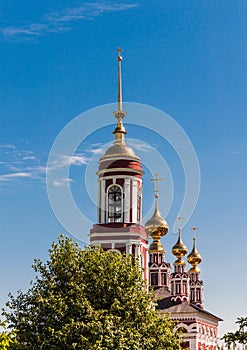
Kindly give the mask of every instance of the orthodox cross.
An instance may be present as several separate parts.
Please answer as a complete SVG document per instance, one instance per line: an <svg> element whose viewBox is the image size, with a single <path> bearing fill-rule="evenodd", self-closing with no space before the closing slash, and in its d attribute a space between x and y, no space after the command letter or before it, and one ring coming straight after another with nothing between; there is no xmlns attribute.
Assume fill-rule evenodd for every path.
<svg viewBox="0 0 247 350"><path fill-rule="evenodd" d="M158 194L159 190L158 185L158 181L162 181L163 180L162 178L158 178L158 173L155 173L155 177L150 179L151 181L155 182L155 190L154 190L156 197Z"/></svg>
<svg viewBox="0 0 247 350"><path fill-rule="evenodd" d="M119 47L117 50L118 54L118 58L121 58L121 52L123 52L123 50Z"/></svg>
<svg viewBox="0 0 247 350"><path fill-rule="evenodd" d="M181 230L181 220L183 220L183 217L179 216L177 218L178 226L178 230Z"/></svg>
<svg viewBox="0 0 247 350"><path fill-rule="evenodd" d="M192 230L194 234L194 238L196 238L197 230L198 230L200 229L194 226L190 229Z"/></svg>

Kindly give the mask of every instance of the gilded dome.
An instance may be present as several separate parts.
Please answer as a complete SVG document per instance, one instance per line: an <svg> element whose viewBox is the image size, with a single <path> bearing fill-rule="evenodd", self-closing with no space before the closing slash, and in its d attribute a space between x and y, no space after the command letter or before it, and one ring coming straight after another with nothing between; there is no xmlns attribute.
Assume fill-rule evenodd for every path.
<svg viewBox="0 0 247 350"><path fill-rule="evenodd" d="M156 236L156 235L161 237L165 235L168 231L169 228L167 223L160 215L159 211L156 209L153 215L145 224L145 228L148 233L152 236Z"/></svg>
<svg viewBox="0 0 247 350"><path fill-rule="evenodd" d="M184 243L182 242L181 237L181 229L179 229L178 234L178 239L177 243L173 246L172 251L173 255L177 257L177 259L174 264L185 264L185 263L182 259L188 252L188 250Z"/></svg>
<svg viewBox="0 0 247 350"><path fill-rule="evenodd" d="M129 147L124 143L113 142L115 143L109 147L101 158L101 160L117 157L126 158L124 157L131 158L135 158L136 160L140 160L138 156L135 155L135 153L132 148Z"/></svg>
<svg viewBox="0 0 247 350"><path fill-rule="evenodd" d="M196 239L194 236L193 241L194 239L193 248L191 252L188 256L187 259L188 263L192 265L192 269L191 267L190 272L198 272L201 270L196 266L201 263L202 259L201 255L199 253L196 248Z"/></svg>
<svg viewBox="0 0 247 350"><path fill-rule="evenodd" d="M158 174L155 174L155 179L151 179L155 181L155 208L153 216L145 223L145 228L148 233L153 239L153 241L150 246L149 249L150 252L158 252L165 253L165 251L161 242L160 241L161 237L167 234L169 228L167 223L165 219L162 218L159 212L158 207L158 188L157 184L158 178Z"/></svg>

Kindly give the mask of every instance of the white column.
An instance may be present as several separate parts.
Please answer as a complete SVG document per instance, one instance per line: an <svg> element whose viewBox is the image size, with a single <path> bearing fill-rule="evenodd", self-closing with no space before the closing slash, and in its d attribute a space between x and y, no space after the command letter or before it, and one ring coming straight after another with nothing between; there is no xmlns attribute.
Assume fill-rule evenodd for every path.
<svg viewBox="0 0 247 350"><path fill-rule="evenodd" d="M130 179L128 178L126 178L124 182L124 222L129 223L130 221Z"/></svg>
<svg viewBox="0 0 247 350"><path fill-rule="evenodd" d="M129 243L129 254L132 254L132 243Z"/></svg>
<svg viewBox="0 0 247 350"><path fill-rule="evenodd" d="M141 268L141 257L140 248L140 244L138 244L136 245L137 249L136 248L137 252L137 258L139 262Z"/></svg>
<svg viewBox="0 0 247 350"><path fill-rule="evenodd" d="M137 223L137 180L135 179L133 179L132 186L132 201L131 205L132 209L132 221L133 223Z"/></svg>
<svg viewBox="0 0 247 350"><path fill-rule="evenodd" d="M147 247L146 250L146 266L144 268L146 269L147 283L148 287L149 285L149 276L150 278L149 273L150 273L149 270L149 264L148 266L149 260L149 252Z"/></svg>
<svg viewBox="0 0 247 350"><path fill-rule="evenodd" d="M135 259L137 259L138 255L137 256L138 253L137 248L137 244L135 244Z"/></svg>
<svg viewBox="0 0 247 350"><path fill-rule="evenodd" d="M101 183L100 188L101 194L100 199L101 197L100 210L100 223L104 223L105 221L105 216L104 218L106 206L106 201L105 186L106 182L103 178L101 181L100 179L100 185Z"/></svg>
<svg viewBox="0 0 247 350"><path fill-rule="evenodd" d="M132 243L128 242L130 243L126 243L126 254L132 254Z"/></svg>
<svg viewBox="0 0 247 350"><path fill-rule="evenodd" d="M141 195L139 196L141 197L140 200L140 223L139 224L143 223L142 222L142 196L143 198L142 193L142 180L139 180L140 192Z"/></svg>
<svg viewBox="0 0 247 350"><path fill-rule="evenodd" d="M97 219L100 224L101 222L101 211L100 207L101 201L100 197L101 197L100 181L99 178L97 182L98 190L98 219Z"/></svg>
<svg viewBox="0 0 247 350"><path fill-rule="evenodd" d="M197 337L196 335L196 339L190 339L190 350L198 350L198 342Z"/></svg>

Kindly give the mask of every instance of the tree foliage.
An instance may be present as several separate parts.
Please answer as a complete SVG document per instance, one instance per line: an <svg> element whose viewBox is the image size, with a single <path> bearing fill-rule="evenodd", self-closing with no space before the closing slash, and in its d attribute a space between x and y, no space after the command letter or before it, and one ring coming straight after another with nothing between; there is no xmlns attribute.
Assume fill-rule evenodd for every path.
<svg viewBox="0 0 247 350"><path fill-rule="evenodd" d="M243 344L243 345L247 344L247 317L241 317L237 319L236 323L238 324L239 328L237 331L233 332L229 332L225 334L222 338L225 342L228 348L230 348L232 345L234 348L239 344Z"/></svg>
<svg viewBox="0 0 247 350"><path fill-rule="evenodd" d="M16 335L15 331L6 331L6 323L1 321L0 322L0 327L2 328L2 332L0 332L0 350L5 350L9 349L11 344L13 345L15 343L16 339Z"/></svg>
<svg viewBox="0 0 247 350"><path fill-rule="evenodd" d="M60 236L58 243L53 243L52 247L49 252L49 259L46 263L36 260L33 267L37 275L35 282L31 284L30 289L25 294L20 290L15 298L12 294L4 312L11 329L17 330L17 344L11 346L11 349L43 350L74 350L116 350L120 349L139 350L166 349L175 350L180 348L178 335L173 333L174 325L172 321L156 312L152 301L152 295L146 290L138 264L133 263L131 256L125 256L112 252L105 252L99 248L87 248L83 251L73 240Z"/></svg>

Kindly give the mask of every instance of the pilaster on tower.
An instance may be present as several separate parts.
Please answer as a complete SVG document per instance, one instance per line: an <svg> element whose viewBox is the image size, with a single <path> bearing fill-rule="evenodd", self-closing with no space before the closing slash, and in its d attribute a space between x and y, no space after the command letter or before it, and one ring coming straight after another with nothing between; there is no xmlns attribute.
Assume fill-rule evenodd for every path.
<svg viewBox="0 0 247 350"><path fill-rule="evenodd" d="M182 258L187 254L188 250L184 243L182 242L181 235L181 228L179 225L178 230L178 238L177 243L173 246L172 251L173 255L174 255L178 258L174 263L174 271L171 275L171 300L176 302L189 301L189 279L188 274L186 271L186 263ZM182 220L178 217L178 221Z"/></svg>
<svg viewBox="0 0 247 350"><path fill-rule="evenodd" d="M126 133L123 123L123 119L127 113L123 110L122 101L122 83L121 68L122 58L120 54L122 50L118 49L118 54L117 58L118 64L118 109L113 114L117 120L117 124L113 132L115 139L112 145L106 151L99 161L98 176L98 223L94 225L90 232L90 245L100 245L106 250L113 249L122 253L132 254L140 263L140 265L144 270L144 278L147 278L148 264L148 236L143 226L141 226L142 218L142 178L143 172L140 158L135 153L131 148L126 145L125 138Z"/></svg>
<svg viewBox="0 0 247 350"><path fill-rule="evenodd" d="M165 251L162 244L160 240L163 236L167 234L168 230L168 225L166 221L162 218L159 212L158 205L159 190L158 189L158 181L161 181L163 179L158 178L158 174L156 173L154 178L150 180L155 182L155 196L154 194L155 202L155 208L153 216L146 222L145 226L146 230L153 239L153 241L149 248L149 285L155 289L161 287L165 287L170 288L170 264L165 262Z"/></svg>

